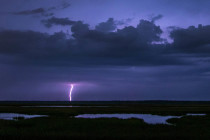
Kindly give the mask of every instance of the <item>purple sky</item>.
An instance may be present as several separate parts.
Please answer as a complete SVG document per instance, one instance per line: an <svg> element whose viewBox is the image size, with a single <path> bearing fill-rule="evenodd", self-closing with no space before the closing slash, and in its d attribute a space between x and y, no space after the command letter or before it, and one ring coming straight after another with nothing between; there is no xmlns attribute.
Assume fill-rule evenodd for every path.
<svg viewBox="0 0 210 140"><path fill-rule="evenodd" d="M210 88L209 84L210 80L210 20L209 16L210 10L210 1L206 0L179 0L177 1L169 0L59 0L0 0L0 100L68 100L68 93L70 88L70 84L75 84L72 97L72 101L83 100L210 100Z"/></svg>

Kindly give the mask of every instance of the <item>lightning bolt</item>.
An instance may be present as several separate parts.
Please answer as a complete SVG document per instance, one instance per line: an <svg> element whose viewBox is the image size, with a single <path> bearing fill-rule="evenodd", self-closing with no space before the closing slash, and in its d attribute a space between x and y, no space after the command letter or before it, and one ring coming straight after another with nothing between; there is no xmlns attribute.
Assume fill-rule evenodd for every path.
<svg viewBox="0 0 210 140"><path fill-rule="evenodd" d="M72 98L71 97L74 86L72 83L71 86L69 94L69 99L71 103Z"/></svg>

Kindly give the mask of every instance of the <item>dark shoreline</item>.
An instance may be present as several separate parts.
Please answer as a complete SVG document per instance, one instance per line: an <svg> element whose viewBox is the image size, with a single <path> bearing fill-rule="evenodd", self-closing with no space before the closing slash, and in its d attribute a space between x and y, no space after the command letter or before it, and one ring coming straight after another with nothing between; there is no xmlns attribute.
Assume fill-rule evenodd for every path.
<svg viewBox="0 0 210 140"><path fill-rule="evenodd" d="M148 106L155 105L179 105L177 106L182 105L183 106L188 105L210 105L210 101L179 101L161 100L147 100L143 101L71 101L73 102L65 101L0 101L0 106L9 105L7 106L15 105L19 106L20 105L85 105L91 105L95 106L100 105L114 105L112 106L119 105L117 106L122 105L150 105Z"/></svg>

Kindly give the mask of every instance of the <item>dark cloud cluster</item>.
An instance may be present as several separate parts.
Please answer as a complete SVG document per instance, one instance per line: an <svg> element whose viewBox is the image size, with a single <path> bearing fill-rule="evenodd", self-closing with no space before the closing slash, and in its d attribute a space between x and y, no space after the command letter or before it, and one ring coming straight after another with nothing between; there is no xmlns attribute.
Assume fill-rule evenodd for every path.
<svg viewBox="0 0 210 140"><path fill-rule="evenodd" d="M117 27L117 26L113 18L109 18L106 22L103 22L97 25L95 28L97 31L106 32L114 31Z"/></svg>
<svg viewBox="0 0 210 140"><path fill-rule="evenodd" d="M106 22L102 22L97 25L96 24L95 30L103 32L109 32L113 31L118 28L116 27L119 25L125 25L131 21L132 19L129 18L125 20L114 20L113 18L109 18ZM53 25L70 26L78 22L82 22L80 21L75 21L71 20L68 18L62 18L53 17L46 19L40 21L45 25L45 26L49 28L53 26Z"/></svg>
<svg viewBox="0 0 210 140"><path fill-rule="evenodd" d="M54 25L60 25L64 26L69 25L73 25L73 24L77 22L75 21L73 21L67 18L60 18L52 17L46 20L43 20L41 21L45 26L49 28L53 26Z"/></svg>
<svg viewBox="0 0 210 140"><path fill-rule="evenodd" d="M129 26L117 30L114 23L114 19L110 18L105 22L98 24L95 29L90 29L88 24L86 24L81 21L72 21L66 18L56 18L54 17L42 22L49 27L53 25L71 25L72 38L68 38L65 33L61 32L51 35L43 33L31 31L0 31L0 54L17 56L15 63L20 59L20 63L27 63L39 65L61 65L66 66L81 65L79 66L88 65L127 65L131 66L148 65L156 66L157 65L176 65L190 64L192 63L183 57L179 57L179 54L185 54L201 52L206 53L210 52L209 48L210 41L208 37L210 34L210 27L208 26L190 27L186 29L178 28L174 28L171 32L171 36L175 41L171 44L167 43L161 44L153 44L153 42L160 42L164 40L161 36L162 32L161 28L151 21L144 20L140 20L139 24L135 27ZM117 31L112 32L114 29Z"/></svg>
<svg viewBox="0 0 210 140"><path fill-rule="evenodd" d="M55 13L50 12L56 8L54 7L52 7L47 9L41 8L39 8L30 10L26 10L12 13L12 14L17 15L41 15L46 17L51 16L55 15L53 14Z"/></svg>
<svg viewBox="0 0 210 140"><path fill-rule="evenodd" d="M44 13L45 11L45 9L41 8L36 8L38 9L28 10L22 11L14 13L14 14L19 15L28 15L35 14Z"/></svg>
<svg viewBox="0 0 210 140"><path fill-rule="evenodd" d="M163 15L160 14L155 16L153 14L151 17L151 21L154 22L163 18Z"/></svg>
<svg viewBox="0 0 210 140"><path fill-rule="evenodd" d="M61 25L72 24L71 28L73 39L67 39L64 33L60 32L53 35L49 35L37 32L30 31L26 32L16 31L4 31L0 33L0 52L7 54L18 54L23 57L28 61L32 60L32 62L40 60L40 62L45 62L52 61L48 63L52 63L70 64L75 63L83 64L106 65L133 65L157 63L164 63L167 61L158 62L158 59L164 59L160 57L156 58L161 48L156 52L150 46L152 41L160 41L161 39L160 35L162 31L159 26L156 26L155 24L145 20L141 20L136 28L131 26L118 30L115 32L107 32L111 30L109 29L101 31L89 29L89 25L84 23L80 21L75 22L71 22L67 19L61 19L58 21L54 20L50 21ZM104 24L98 24L102 26Z"/></svg>
<svg viewBox="0 0 210 140"><path fill-rule="evenodd" d="M186 29L180 28L176 28L171 32L170 36L174 41L173 46L178 49L185 52L194 53L210 53L210 37L209 39L210 33L210 25L204 26L202 26L201 24L197 26L199 27L191 26Z"/></svg>
<svg viewBox="0 0 210 140"><path fill-rule="evenodd" d="M63 1L61 5L57 6L55 6L47 8L38 8L34 9L26 10L15 12L11 13L14 15L40 15L46 17L52 16L54 15L54 11L57 10L62 10L67 8L71 6L71 4L69 2L65 1Z"/></svg>
<svg viewBox="0 0 210 140"><path fill-rule="evenodd" d="M134 19L132 18L126 18L128 19L119 20L115 20L115 24L118 25L124 25L125 26L126 25L127 27L128 23L129 23Z"/></svg>

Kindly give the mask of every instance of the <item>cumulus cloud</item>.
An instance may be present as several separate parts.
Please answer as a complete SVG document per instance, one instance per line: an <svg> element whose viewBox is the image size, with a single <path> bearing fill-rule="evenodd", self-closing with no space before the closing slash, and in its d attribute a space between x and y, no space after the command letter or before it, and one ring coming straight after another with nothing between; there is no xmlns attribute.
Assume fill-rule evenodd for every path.
<svg viewBox="0 0 210 140"><path fill-rule="evenodd" d="M57 65L70 66L78 65L82 66L91 65L95 66L100 65L134 66L149 65L153 66L158 65L187 65L195 63L189 59L191 58L185 56L193 53L197 55L201 53L209 53L210 51L209 47L210 41L208 37L210 34L210 27L208 26L190 27L186 29L178 28L173 28L171 32L171 36L174 40L172 44L167 43L161 44L154 44L151 42L164 40L161 36L162 32L161 28L151 21L144 20L140 20L139 24L136 27L130 26L125 27L112 32L108 29L104 30L90 29L88 24L86 24L81 21L72 21L66 18L53 18L45 23L49 22L49 26L56 25L71 25L72 38L67 38L65 33L59 32L49 36L49 34L31 31L14 31L4 30L0 32L0 54L17 56L17 60L21 59L20 63L27 63L39 65ZM113 23L113 19L109 18L104 24L99 24L98 27L110 22Z"/></svg>
<svg viewBox="0 0 210 140"><path fill-rule="evenodd" d="M132 19L130 18L123 20L114 20L113 18L109 18L107 21L99 23L99 24L95 26L95 30L102 32L111 32L115 30L116 30L118 25L128 25L126 24L132 21ZM45 26L49 28L53 26L54 25L68 26L68 25L70 26L76 23L80 22L82 21L75 21L71 20L68 18L62 18L53 17L46 19L40 21L45 25Z"/></svg>
<svg viewBox="0 0 210 140"><path fill-rule="evenodd" d="M170 33L170 37L174 40L173 46L179 50L186 52L193 53L210 53L210 37L209 39L210 33L210 25L204 26L202 26L201 24L197 26L199 27L191 26L186 29L182 28L176 28Z"/></svg>
<svg viewBox="0 0 210 140"><path fill-rule="evenodd" d="M141 20L137 27L129 26L122 29L119 29L114 32L103 32L96 29L89 29L89 25L84 23L80 21L75 22L71 22L67 19L63 19L58 21L52 20L55 25L55 23L64 25L68 24L72 24L71 28L72 36L75 38L67 39L64 32L56 33L53 35L30 31L25 32L21 31L4 31L0 32L0 54L17 54L23 59L22 63L27 63L31 61L31 63L39 64L43 64L68 65L87 65L85 64L94 65L170 65L184 63L175 58L165 55L165 48L166 44L162 46L158 46L152 45L152 41L159 41L163 39L160 36L162 32L161 28L153 23L145 20Z"/></svg>
<svg viewBox="0 0 210 140"><path fill-rule="evenodd" d="M128 18L126 19L120 20L116 20L115 23L117 25L126 25L132 21L134 19L132 18Z"/></svg>
<svg viewBox="0 0 210 140"><path fill-rule="evenodd" d="M97 31L106 32L114 31L117 27L115 22L113 18L109 18L106 22L99 23L95 28Z"/></svg>

